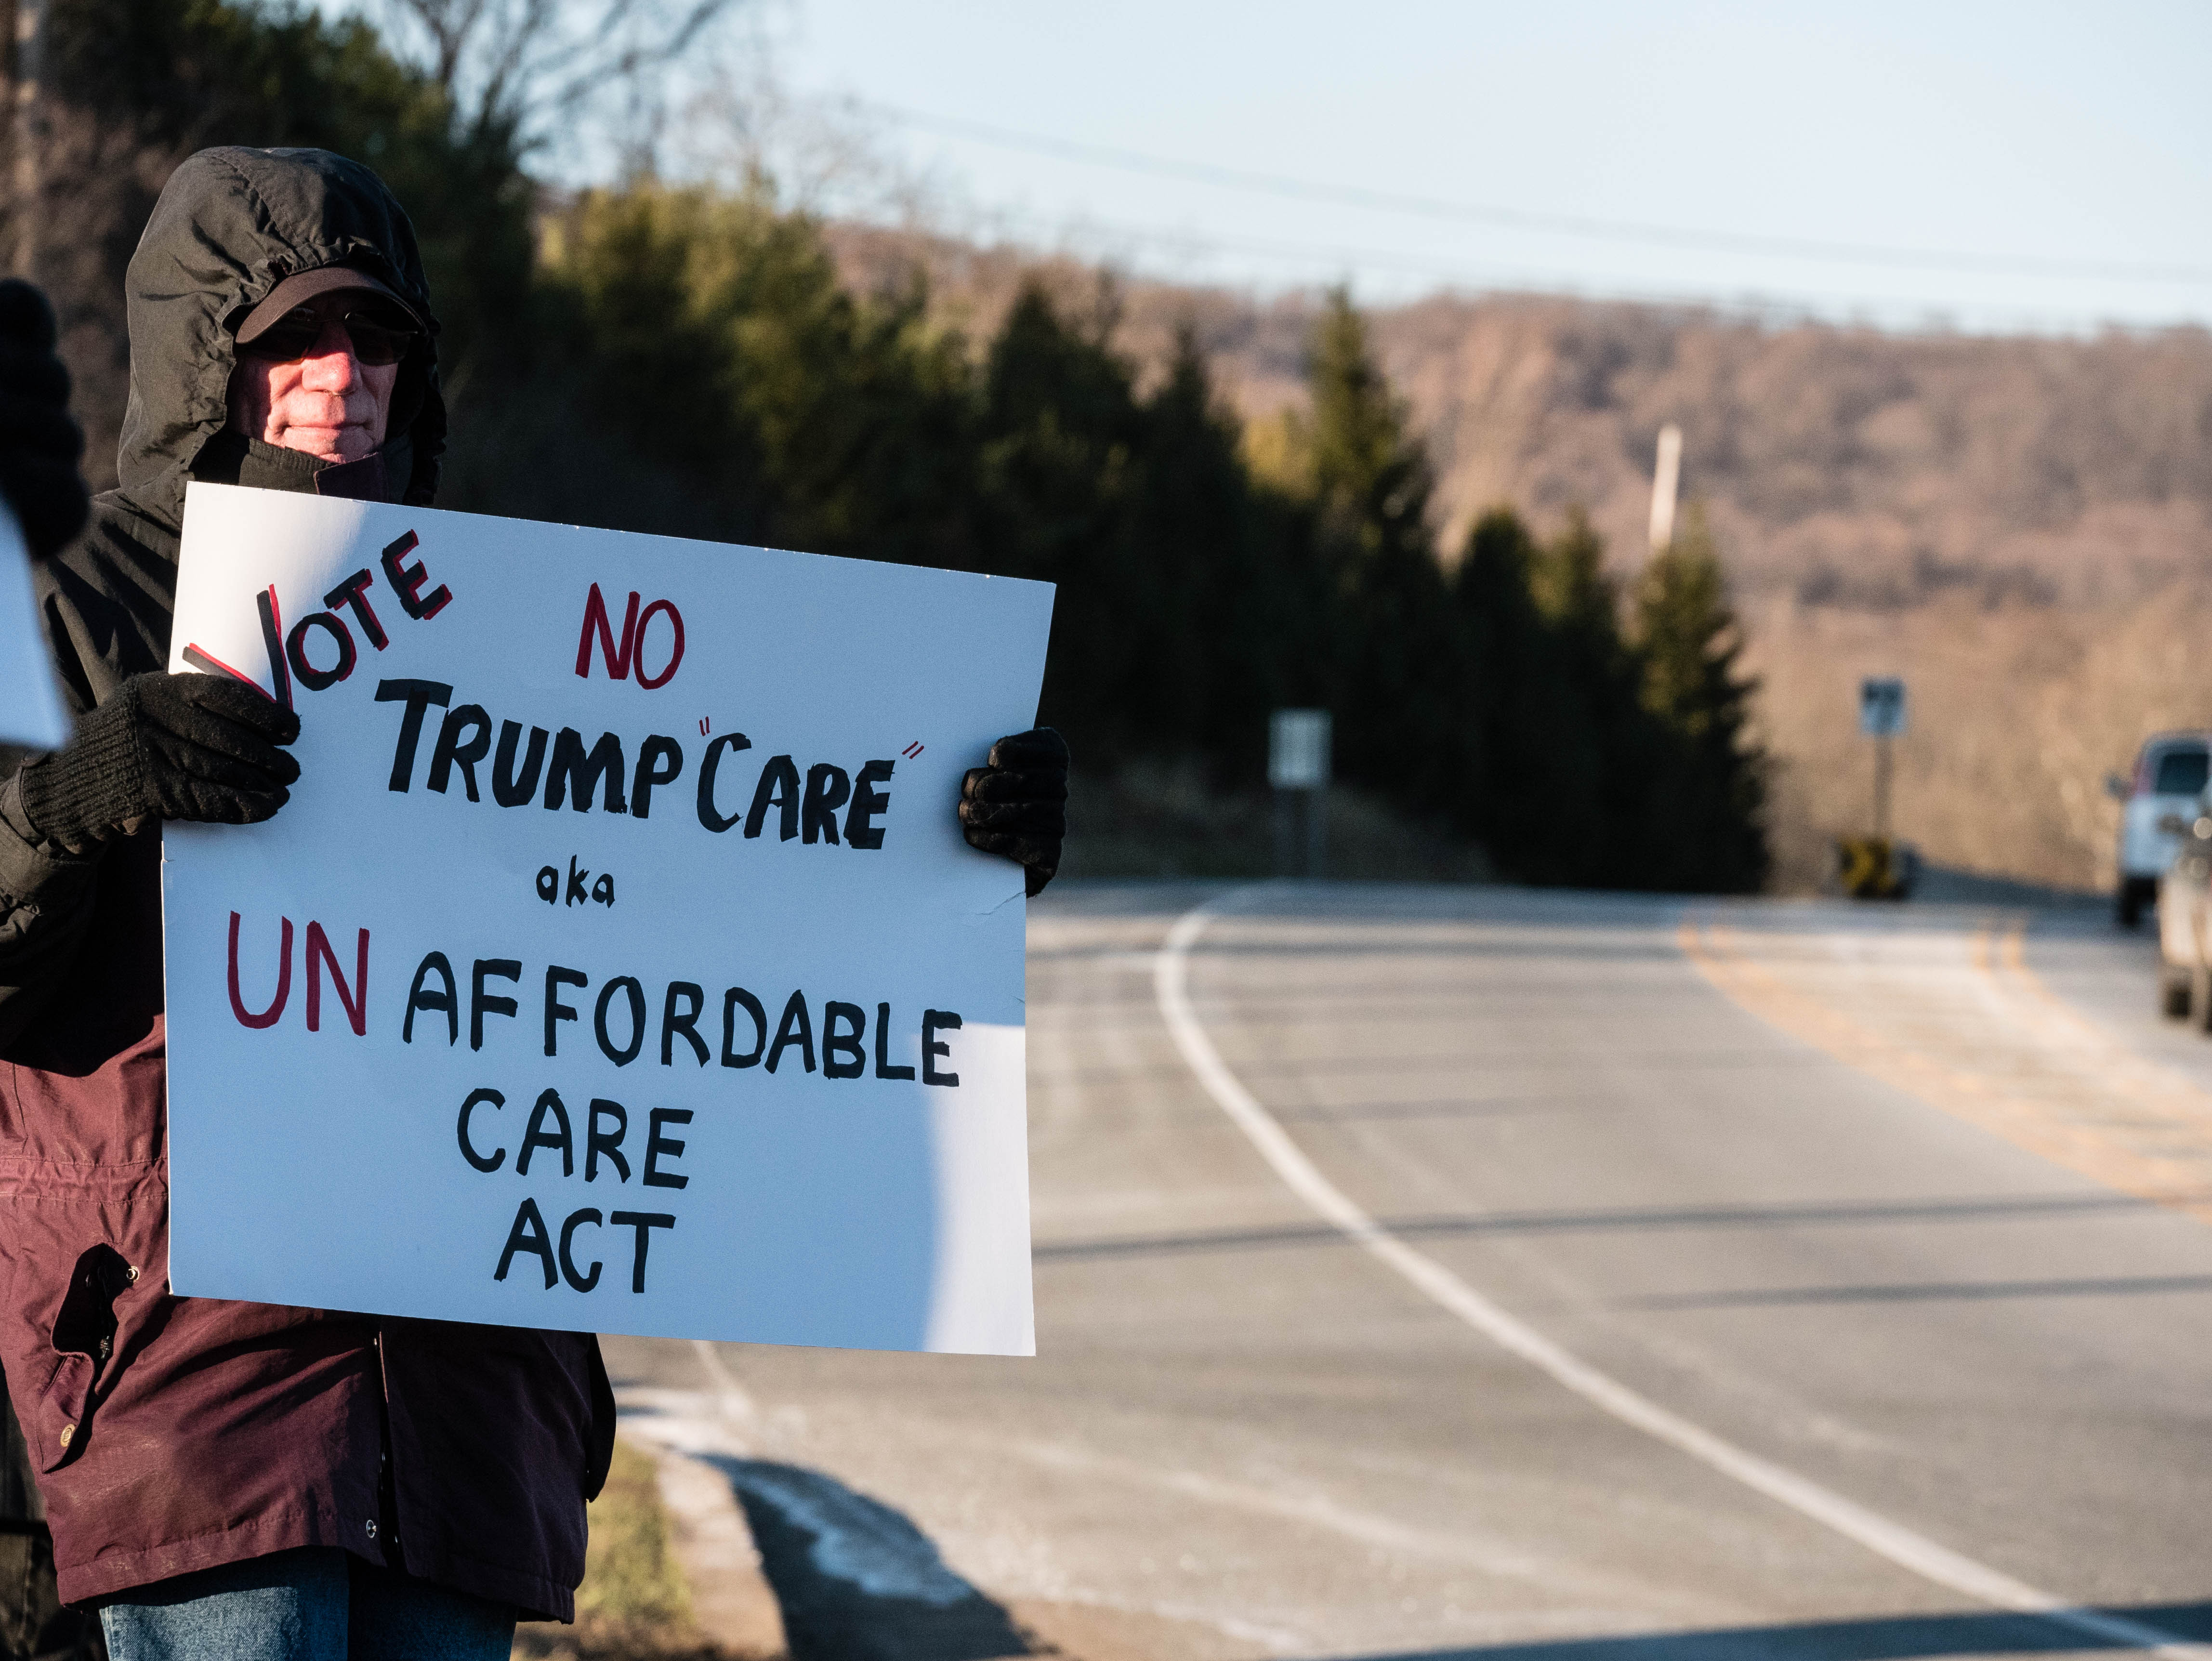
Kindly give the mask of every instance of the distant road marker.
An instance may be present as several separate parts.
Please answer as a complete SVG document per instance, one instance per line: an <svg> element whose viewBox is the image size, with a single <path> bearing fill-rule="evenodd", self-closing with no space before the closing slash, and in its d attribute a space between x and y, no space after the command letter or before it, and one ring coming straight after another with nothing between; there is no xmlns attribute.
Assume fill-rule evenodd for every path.
<svg viewBox="0 0 2212 1661"><path fill-rule="evenodd" d="M1330 1181L1223 1062L1194 1013L1188 992L1188 954L1206 927L1230 903L1255 890L1239 889L1188 910L1174 923L1152 961L1156 1002L1177 1049L1200 1084L1285 1183L1310 1208L1456 1318L1602 1411L1934 1584L1996 1608L2044 1619L2094 1640L2098 1646L2144 1650L2179 1661L2212 1661L2212 1646L2192 1643L2139 1621L2070 1603L1977 1561L1695 1424L1594 1367L1485 1297L1436 1260L1403 1244Z"/></svg>

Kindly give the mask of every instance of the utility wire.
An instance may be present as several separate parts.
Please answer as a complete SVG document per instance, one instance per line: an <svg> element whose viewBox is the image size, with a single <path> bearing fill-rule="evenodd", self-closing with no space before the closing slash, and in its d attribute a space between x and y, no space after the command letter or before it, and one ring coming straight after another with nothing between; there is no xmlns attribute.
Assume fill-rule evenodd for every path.
<svg viewBox="0 0 2212 1661"><path fill-rule="evenodd" d="M2212 284L2212 267L1987 256L1962 252L1881 246L1603 220L1312 181L1284 175L1157 156L1144 152L1067 140L856 97L851 104L898 125L1005 149L1237 191L1454 221L1489 224L1606 241L1735 252L1871 266L2054 278L2084 278L2180 284Z"/></svg>
<svg viewBox="0 0 2212 1661"><path fill-rule="evenodd" d="M1697 291L1666 291L1589 285L1578 277L1500 267L1479 268L1390 250L1301 244L1273 240L1091 220L1054 226L1036 216L1001 211L990 217L1000 228L1045 246L1057 240L1066 250L1083 243L1097 251L1087 257L1111 259L1117 249L1144 244L1195 259L1240 252L1303 263L1336 276L1352 267L1390 271L1492 291L1567 296L1595 303L1623 303L1698 312L1769 323L1815 321L1844 324L1887 317L1951 333L1961 316L1971 319L1970 328L2006 327L2036 333L2082 334L2115 328L2127 333L2156 333L2173 324L2119 323L2106 319L1900 296L1765 295L1751 290L1730 299Z"/></svg>

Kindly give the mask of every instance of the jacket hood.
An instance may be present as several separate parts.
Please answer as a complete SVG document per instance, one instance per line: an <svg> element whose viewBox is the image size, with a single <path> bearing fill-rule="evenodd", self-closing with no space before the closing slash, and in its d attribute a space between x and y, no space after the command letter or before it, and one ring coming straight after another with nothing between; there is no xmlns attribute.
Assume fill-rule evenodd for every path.
<svg viewBox="0 0 2212 1661"><path fill-rule="evenodd" d="M428 505L434 495L447 422L435 361L435 320L412 226L390 190L372 170L347 158L320 149L223 147L201 150L177 167L161 195L127 270L126 299L131 361L129 399L118 454L121 490L142 513L174 530L180 526L185 484L227 419L236 325L284 278L339 264L367 271L402 295L426 320L428 332L403 363L393 398L385 453L408 475L394 481L399 501Z"/></svg>

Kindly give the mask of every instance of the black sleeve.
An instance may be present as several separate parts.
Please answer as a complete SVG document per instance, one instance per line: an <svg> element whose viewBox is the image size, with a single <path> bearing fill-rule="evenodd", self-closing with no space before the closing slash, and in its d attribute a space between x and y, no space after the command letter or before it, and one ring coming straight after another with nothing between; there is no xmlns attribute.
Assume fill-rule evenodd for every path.
<svg viewBox="0 0 2212 1661"><path fill-rule="evenodd" d="M0 1050L10 1043L43 1005L47 989L58 983L75 958L92 918L101 849L81 856L70 855L43 841L29 825L21 811L19 770L11 770L0 790Z"/></svg>
<svg viewBox="0 0 2212 1661"><path fill-rule="evenodd" d="M178 550L176 534L147 518L117 492L99 498L85 536L61 554L33 563L33 580L52 661L68 706L81 719L132 674L166 668ZM0 749L0 1051L12 1044L73 969L90 933L104 861L131 839L114 837L80 856L40 838L23 813L18 776L21 764L38 755Z"/></svg>

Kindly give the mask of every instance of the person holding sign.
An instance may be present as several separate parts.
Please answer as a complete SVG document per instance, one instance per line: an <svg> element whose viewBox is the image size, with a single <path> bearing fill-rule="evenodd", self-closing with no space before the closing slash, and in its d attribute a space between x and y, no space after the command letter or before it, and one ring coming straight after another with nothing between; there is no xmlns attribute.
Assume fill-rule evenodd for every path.
<svg viewBox="0 0 2212 1661"><path fill-rule="evenodd" d="M613 1436L613 1396L592 1335L395 1319L169 1294L159 838L141 833L167 820L251 824L283 811L295 778L294 715L237 676L165 672L185 483L193 479L426 505L435 493L446 429L430 299L407 216L372 171L326 151L203 150L171 177L129 268L132 398L118 459L123 487L98 499L89 534L39 572L55 658L80 720L67 747L21 768L0 791L0 1051L14 1082L0 1086L0 1245L11 1270L0 1313L0 1356L52 1522L62 1596L99 1604L116 1656L506 1655L516 1615L569 1619L583 1565L584 1504L605 1477ZM1002 739L953 803L970 846L1021 862L1034 895L1058 867L1068 758L1058 735L1045 729Z"/></svg>

